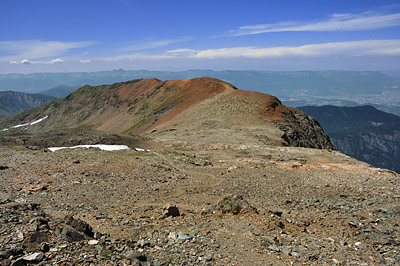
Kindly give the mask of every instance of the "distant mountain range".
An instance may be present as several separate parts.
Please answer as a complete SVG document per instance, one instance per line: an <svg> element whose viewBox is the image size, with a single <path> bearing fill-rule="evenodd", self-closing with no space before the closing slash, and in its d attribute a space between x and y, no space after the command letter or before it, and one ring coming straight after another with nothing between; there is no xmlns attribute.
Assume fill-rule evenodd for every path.
<svg viewBox="0 0 400 266"><path fill-rule="evenodd" d="M4 92L0 92L0 117L11 116L20 113L24 111L41 105L47 102L54 100L56 98L50 96L38 94L30 94L18 92L10 91L6 91Z"/></svg>
<svg viewBox="0 0 400 266"><path fill-rule="evenodd" d="M351 101L353 106L358 105L372 105L382 110L400 115L400 79L388 76L380 72L368 71L232 71L190 70L178 72L139 70L124 70L120 69L112 71L61 73L12 74L0 75L0 90L12 90L30 93L41 93L57 97L65 97L75 89L85 85L95 86L144 78L156 78L164 80L191 79L201 77L211 77L223 80L234 85L240 89L256 91L273 95L279 98L287 105L295 107L306 105L319 105L324 104L348 106Z"/></svg>
<svg viewBox="0 0 400 266"><path fill-rule="evenodd" d="M318 120L331 139L331 140L338 150L357 159L369 163L373 166L393 170L400 173L400 117L392 114L380 111L371 106L348 107L328 106L307 106L299 108Z"/></svg>
<svg viewBox="0 0 400 266"><path fill-rule="evenodd" d="M310 96L317 95L321 96L326 95L335 96L354 94L379 94L383 91L399 91L400 87L400 80L388 76L380 72L366 71L295 71L288 72L278 71L223 71L201 70L191 70L179 72L136 70L121 70L92 72L58 73L10 74L0 75L0 90L15 90L25 92L37 92L56 87L62 84L66 86L74 86L110 84L117 82L121 82L139 78L157 78L163 80L188 79L200 77L211 77L220 79L230 83L241 89L253 90L278 96L293 96L294 90L297 94Z"/></svg>

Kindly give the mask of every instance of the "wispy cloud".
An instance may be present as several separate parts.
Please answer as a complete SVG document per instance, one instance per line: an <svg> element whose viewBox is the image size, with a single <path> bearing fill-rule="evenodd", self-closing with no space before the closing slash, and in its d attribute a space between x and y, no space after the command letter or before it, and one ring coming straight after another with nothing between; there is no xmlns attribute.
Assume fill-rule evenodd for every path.
<svg viewBox="0 0 400 266"><path fill-rule="evenodd" d="M223 36L236 36L260 34L264 33L296 31L347 31L370 30L380 29L398 26L400 26L400 13L386 14L378 14L374 12L366 12L359 14L333 14L327 19L318 21L306 22L294 22L292 21L280 22L272 24L263 24L242 26L234 30L229 31Z"/></svg>
<svg viewBox="0 0 400 266"><path fill-rule="evenodd" d="M122 48L123 51L133 51L150 49L162 47L167 46L171 44L183 42L188 41L192 38L188 37L182 37L184 38L175 39L161 40L149 42L143 42L129 46Z"/></svg>
<svg viewBox="0 0 400 266"><path fill-rule="evenodd" d="M27 58L31 60L53 57L59 56L68 52L73 49L91 46L96 43L92 41L84 42L71 42L53 41L31 40L25 40L21 41L0 41L0 60L9 61L20 61Z"/></svg>
<svg viewBox="0 0 400 266"><path fill-rule="evenodd" d="M133 54L127 54L110 57L102 57L93 59L93 60L100 61L112 61L131 60L149 60L166 59L170 59L175 57L168 55L156 55L158 54L153 55L149 55L137 53Z"/></svg>
<svg viewBox="0 0 400 266"><path fill-rule="evenodd" d="M172 55L180 55L178 56L187 55L193 55L199 52L199 50L184 48L180 48L182 49L179 49L169 50L165 52Z"/></svg>
<svg viewBox="0 0 400 266"><path fill-rule="evenodd" d="M287 46L263 48L249 47L219 48L221 49L210 49L198 51L195 55L189 56L195 58L274 58L299 56L304 57L327 56L341 55L354 56L389 55L387 56L400 56L400 39L395 39L393 40L369 40L345 42L336 42L316 44L311 44L300 46Z"/></svg>

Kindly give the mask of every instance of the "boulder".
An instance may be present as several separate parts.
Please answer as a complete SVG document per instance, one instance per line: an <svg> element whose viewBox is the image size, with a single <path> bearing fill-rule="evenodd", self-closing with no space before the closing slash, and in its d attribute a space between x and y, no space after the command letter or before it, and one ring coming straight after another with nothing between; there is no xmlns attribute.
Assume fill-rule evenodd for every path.
<svg viewBox="0 0 400 266"><path fill-rule="evenodd" d="M242 213L249 212L258 213L257 209L250 205L242 196L238 195L225 195L223 198L218 201L215 207L215 209L222 211L222 213L231 213L235 215Z"/></svg>

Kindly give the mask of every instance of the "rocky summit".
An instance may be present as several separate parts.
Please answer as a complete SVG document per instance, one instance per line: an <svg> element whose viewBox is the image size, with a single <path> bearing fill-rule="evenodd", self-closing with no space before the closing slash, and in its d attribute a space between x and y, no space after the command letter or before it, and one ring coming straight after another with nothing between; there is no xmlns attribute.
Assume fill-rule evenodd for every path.
<svg viewBox="0 0 400 266"><path fill-rule="evenodd" d="M393 172L372 167L336 151L317 122L303 112L284 106L274 96L239 90L225 82L207 78L181 81L140 80L97 87L85 86L71 95L2 121L0 155L0 265L376 265L400 265L400 176ZM104 150L79 146L89 144L124 144L130 148L121 150ZM51 153L49 147L65 147Z"/></svg>

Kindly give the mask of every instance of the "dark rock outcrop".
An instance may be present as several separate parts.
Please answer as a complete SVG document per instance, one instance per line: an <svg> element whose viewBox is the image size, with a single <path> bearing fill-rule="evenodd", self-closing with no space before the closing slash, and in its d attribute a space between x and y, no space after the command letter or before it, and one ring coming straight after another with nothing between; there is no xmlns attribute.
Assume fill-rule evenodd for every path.
<svg viewBox="0 0 400 266"><path fill-rule="evenodd" d="M286 146L301 147L306 147L328 149L335 149L329 137L324 131L320 125L317 120L309 116L303 111L291 108L289 112L285 114L285 119L287 123L278 123L279 127L284 133L282 137L284 141L283 144Z"/></svg>

